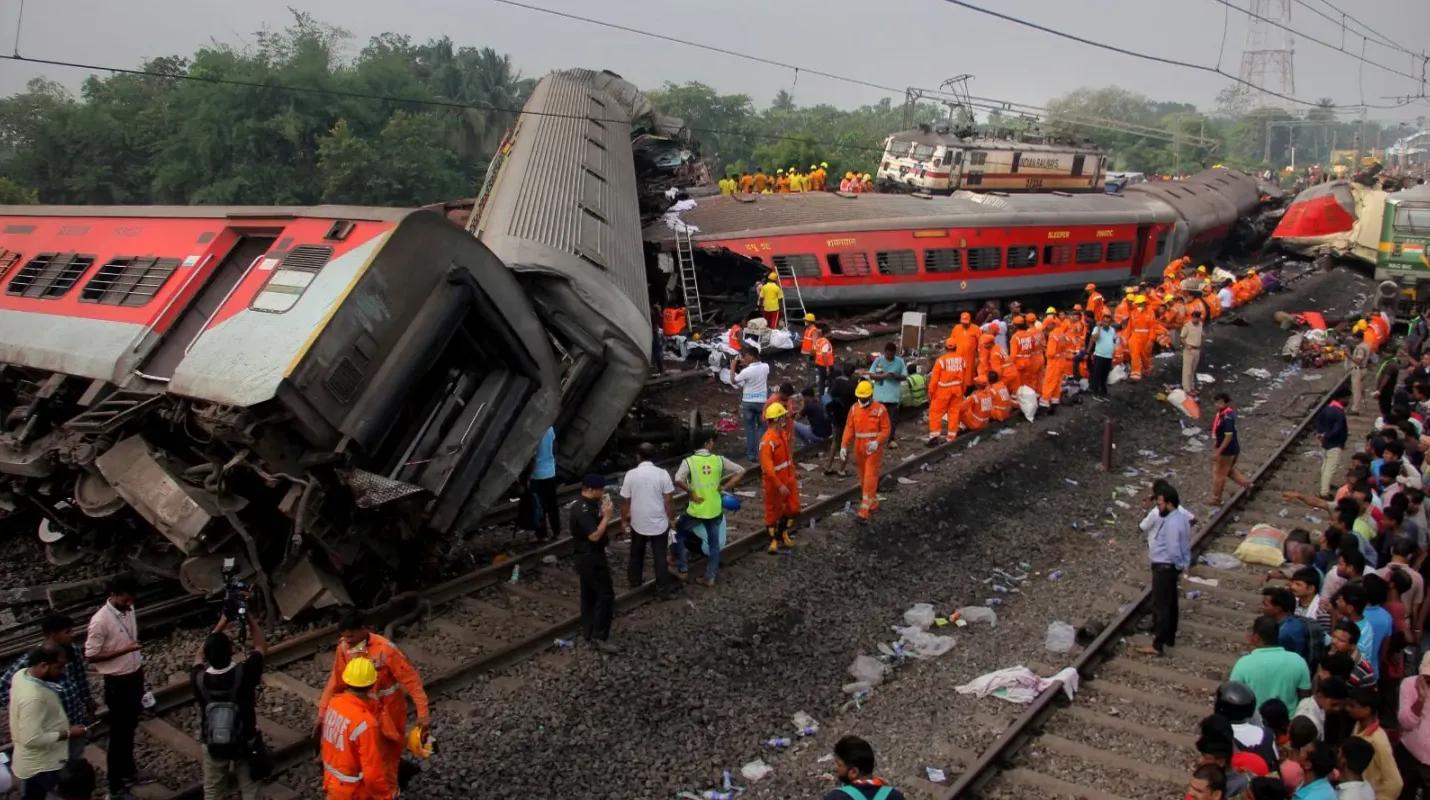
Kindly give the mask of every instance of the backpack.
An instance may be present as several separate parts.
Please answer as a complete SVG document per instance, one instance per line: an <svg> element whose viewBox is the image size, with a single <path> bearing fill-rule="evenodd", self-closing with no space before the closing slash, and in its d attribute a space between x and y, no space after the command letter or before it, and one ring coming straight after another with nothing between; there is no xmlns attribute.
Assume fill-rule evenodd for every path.
<svg viewBox="0 0 1430 800"><path fill-rule="evenodd" d="M207 673L201 674L196 682L198 694L202 703L202 740L213 756L233 758L242 754L243 747L248 741L249 733L245 728L238 697L243 677L243 663L234 666L232 688L221 692L214 692L207 687L205 680Z"/></svg>

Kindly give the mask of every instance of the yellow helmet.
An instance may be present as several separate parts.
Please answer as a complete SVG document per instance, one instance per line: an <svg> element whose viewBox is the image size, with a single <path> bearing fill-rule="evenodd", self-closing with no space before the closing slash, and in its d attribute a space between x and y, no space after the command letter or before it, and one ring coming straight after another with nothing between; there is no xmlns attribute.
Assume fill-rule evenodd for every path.
<svg viewBox="0 0 1430 800"><path fill-rule="evenodd" d="M1367 329L1368 325L1367 321L1362 319L1358 321L1352 326L1352 333L1361 332Z"/></svg>
<svg viewBox="0 0 1430 800"><path fill-rule="evenodd" d="M818 168L816 164L811 164L809 168L810 171L814 171Z"/></svg>
<svg viewBox="0 0 1430 800"><path fill-rule="evenodd" d="M775 272L770 272L767 277L768 280L773 281L778 281L780 276Z"/></svg>
<svg viewBox="0 0 1430 800"><path fill-rule="evenodd" d="M871 180L871 176L869 173L865 173L862 175L862 179L868 181L866 180Z"/></svg>
<svg viewBox="0 0 1430 800"><path fill-rule="evenodd" d="M855 393L856 398L863 399L873 397L873 383L867 380L863 380L856 386Z"/></svg>
<svg viewBox="0 0 1430 800"><path fill-rule="evenodd" d="M804 316L804 321L808 322L812 322L816 321L816 316L812 313L806 313Z"/></svg>
<svg viewBox="0 0 1430 800"><path fill-rule="evenodd" d="M344 669L342 677L345 684L355 688L369 688L377 682L377 671L375 665L369 658L359 657L350 660Z"/></svg>
<svg viewBox="0 0 1430 800"><path fill-rule="evenodd" d="M1250 268L1247 274L1250 276L1254 276L1258 274L1258 270L1255 268Z"/></svg>
<svg viewBox="0 0 1430 800"><path fill-rule="evenodd" d="M1123 289L1125 295L1130 296L1135 293L1135 287L1131 286L1125 286Z"/></svg>
<svg viewBox="0 0 1430 800"><path fill-rule="evenodd" d="M420 726L414 726L407 733L407 749L417 758L425 760L433 754L434 748L430 736L425 729Z"/></svg>
<svg viewBox="0 0 1430 800"><path fill-rule="evenodd" d="M853 172L847 171L845 174L845 179L853 179L855 176Z"/></svg>
<svg viewBox="0 0 1430 800"><path fill-rule="evenodd" d="M823 168L828 168L828 163L823 161L820 162L820 167Z"/></svg>
<svg viewBox="0 0 1430 800"><path fill-rule="evenodd" d="M784 405L778 402L774 402L767 407L764 415L767 420L774 420L784 417L788 412Z"/></svg>
<svg viewBox="0 0 1430 800"><path fill-rule="evenodd" d="M1202 265L1197 268L1197 272L1204 274L1208 272L1208 269L1206 265Z"/></svg>
<svg viewBox="0 0 1430 800"><path fill-rule="evenodd" d="M1057 313L1056 308L1050 305L1045 311L1045 315L1052 315Z"/></svg>
<svg viewBox="0 0 1430 800"><path fill-rule="evenodd" d="M1164 294L1164 302L1171 302L1175 300L1175 295L1171 293Z"/></svg>
<svg viewBox="0 0 1430 800"><path fill-rule="evenodd" d="M1135 294L1132 299L1134 303L1141 304L1147 302L1147 298L1146 295L1140 294Z"/></svg>
<svg viewBox="0 0 1430 800"><path fill-rule="evenodd" d="M778 168L777 170L777 174L782 174L786 171L782 168Z"/></svg>

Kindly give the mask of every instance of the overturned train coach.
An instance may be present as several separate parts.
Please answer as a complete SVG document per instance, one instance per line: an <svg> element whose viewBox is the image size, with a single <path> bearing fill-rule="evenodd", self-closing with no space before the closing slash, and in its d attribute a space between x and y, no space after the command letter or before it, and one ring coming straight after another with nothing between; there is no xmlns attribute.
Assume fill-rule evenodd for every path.
<svg viewBox="0 0 1430 800"><path fill-rule="evenodd" d="M434 211L343 207L0 207L0 505L17 524L36 526L52 560L73 558L109 546L200 593L220 589L223 558L233 557L285 616L351 599L370 604L393 587L392 577L427 575L452 541L471 530L519 477L548 426L557 425L560 465L567 474L583 469L612 433L648 369L648 327L629 142L605 112L608 161L594 165L567 141L574 132L538 124L521 131L486 206L489 246ZM621 105L604 87L617 81L606 72L550 75L538 85L533 103L559 88L585 102ZM620 228L594 226L567 197L580 199ZM539 196L526 191L538 171L547 185ZM580 183L592 170L614 190ZM521 157L526 149L546 155L541 164Z"/></svg>
<svg viewBox="0 0 1430 800"><path fill-rule="evenodd" d="M1022 194L956 192L947 197L882 194L807 193L703 198L680 218L690 228L699 285L719 285L740 266L754 265L778 271L787 290L797 286L804 303L811 306L852 306L897 303L961 305L973 300L1080 291L1087 282L1107 285L1134 282L1180 255L1209 262L1233 244L1256 244L1255 217L1265 198L1254 178L1234 170L1212 169L1178 182L1137 184L1117 195L1064 193ZM669 251L676 250L671 226L664 221L647 227L646 239Z"/></svg>

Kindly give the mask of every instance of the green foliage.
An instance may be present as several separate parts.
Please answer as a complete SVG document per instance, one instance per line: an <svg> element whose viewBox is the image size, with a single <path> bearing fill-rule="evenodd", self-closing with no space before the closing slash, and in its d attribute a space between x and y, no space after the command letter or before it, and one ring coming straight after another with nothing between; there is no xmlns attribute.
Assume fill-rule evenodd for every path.
<svg viewBox="0 0 1430 800"><path fill-rule="evenodd" d="M117 75L86 80L78 99L51 81L32 81L24 92L0 101L0 176L19 187L33 187L39 201L50 203L168 203L283 204L348 203L415 205L472 193L479 184L492 151L515 116L507 111L439 109L402 100L436 101L510 109L520 108L534 83L518 75L508 58L489 48L458 48L446 37L415 45L408 37L386 34L374 38L352 59L343 58L350 34L299 12L284 30L259 32L252 47L207 46L188 57L166 57L144 63L145 72L240 81L247 85L209 83L143 75ZM276 85L309 87L341 94L299 93L269 87ZM348 94L395 98L388 102Z"/></svg>
<svg viewBox="0 0 1430 800"><path fill-rule="evenodd" d="M34 204L38 202L38 193L34 189L22 186L8 178L0 177L0 205L15 205Z"/></svg>

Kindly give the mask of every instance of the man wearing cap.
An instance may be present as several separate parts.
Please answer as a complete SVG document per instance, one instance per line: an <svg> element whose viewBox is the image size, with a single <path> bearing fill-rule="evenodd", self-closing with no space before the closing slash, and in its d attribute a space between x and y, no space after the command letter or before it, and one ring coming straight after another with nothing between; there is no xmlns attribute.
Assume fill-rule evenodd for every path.
<svg viewBox="0 0 1430 800"><path fill-rule="evenodd" d="M888 412L881 403L874 400L874 386L868 381L861 381L854 392L858 403L850 410L841 443L840 458L847 463L852 445L857 473L861 480L861 500L856 520L862 524L867 522L872 512L878 508L877 493L883 452L890 433ZM950 410L950 427L957 424L952 418L954 412Z"/></svg>
<svg viewBox="0 0 1430 800"><path fill-rule="evenodd" d="M777 272L769 272L766 281L759 287L759 294L762 314L770 329L774 330L778 327L784 296Z"/></svg>
<svg viewBox="0 0 1430 800"><path fill-rule="evenodd" d="M1107 307L1104 296L1097 289L1096 284L1092 283L1088 283L1085 287L1087 298L1084 304L1085 309L1093 314L1094 318L1100 320Z"/></svg>
<svg viewBox="0 0 1430 800"><path fill-rule="evenodd" d="M321 711L321 759L323 766L323 786L327 800L390 800L395 796L396 783L388 774L383 756L379 721L372 711L371 689L378 681L378 671L373 661L365 657L357 657L348 661L341 672L342 691L335 694Z"/></svg>
<svg viewBox="0 0 1430 800"><path fill-rule="evenodd" d="M687 493L688 507L677 524L677 536L693 531L703 542L707 556L705 577L695 579L702 586L713 587L718 573L721 551L726 539L726 527L722 492L728 491L739 481L745 470L739 464L714 452L717 433L712 427L696 434L703 446L683 460L677 470L674 480L675 487Z"/></svg>
<svg viewBox="0 0 1430 800"><path fill-rule="evenodd" d="M1197 388L1196 373L1204 338L1202 311L1194 307L1187 322L1182 326L1180 334L1183 356L1181 384L1184 392L1190 396L1195 397Z"/></svg>
<svg viewBox="0 0 1430 800"><path fill-rule="evenodd" d="M977 349L981 330L973 323L971 313L963 312L960 316L960 321L953 328L949 336L949 341L953 342L955 352L963 358L964 368L963 382L966 386L971 384L977 365Z"/></svg>
<svg viewBox="0 0 1430 800"><path fill-rule="evenodd" d="M819 337L820 333L819 326L816 322L815 314L810 313L806 313L804 317L805 327L801 340L801 354L805 357L811 360L813 366L814 348L815 344Z"/></svg>
<svg viewBox="0 0 1430 800"><path fill-rule="evenodd" d="M1145 295L1138 294L1133 297L1134 309L1128 321L1129 334L1128 339L1129 354L1131 358L1130 379L1139 382L1144 376L1150 374L1153 330L1156 325L1156 319L1152 310L1147 307L1147 299Z"/></svg>
<svg viewBox="0 0 1430 800"><path fill-rule="evenodd" d="M603 653L616 653L618 648L608 642L614 605L614 591L606 550L609 540L609 528L615 516L613 502L604 490L608 482L603 475L593 473L583 476L580 497L570 505L568 527L574 543L575 565L579 580L581 635L594 648Z"/></svg>

